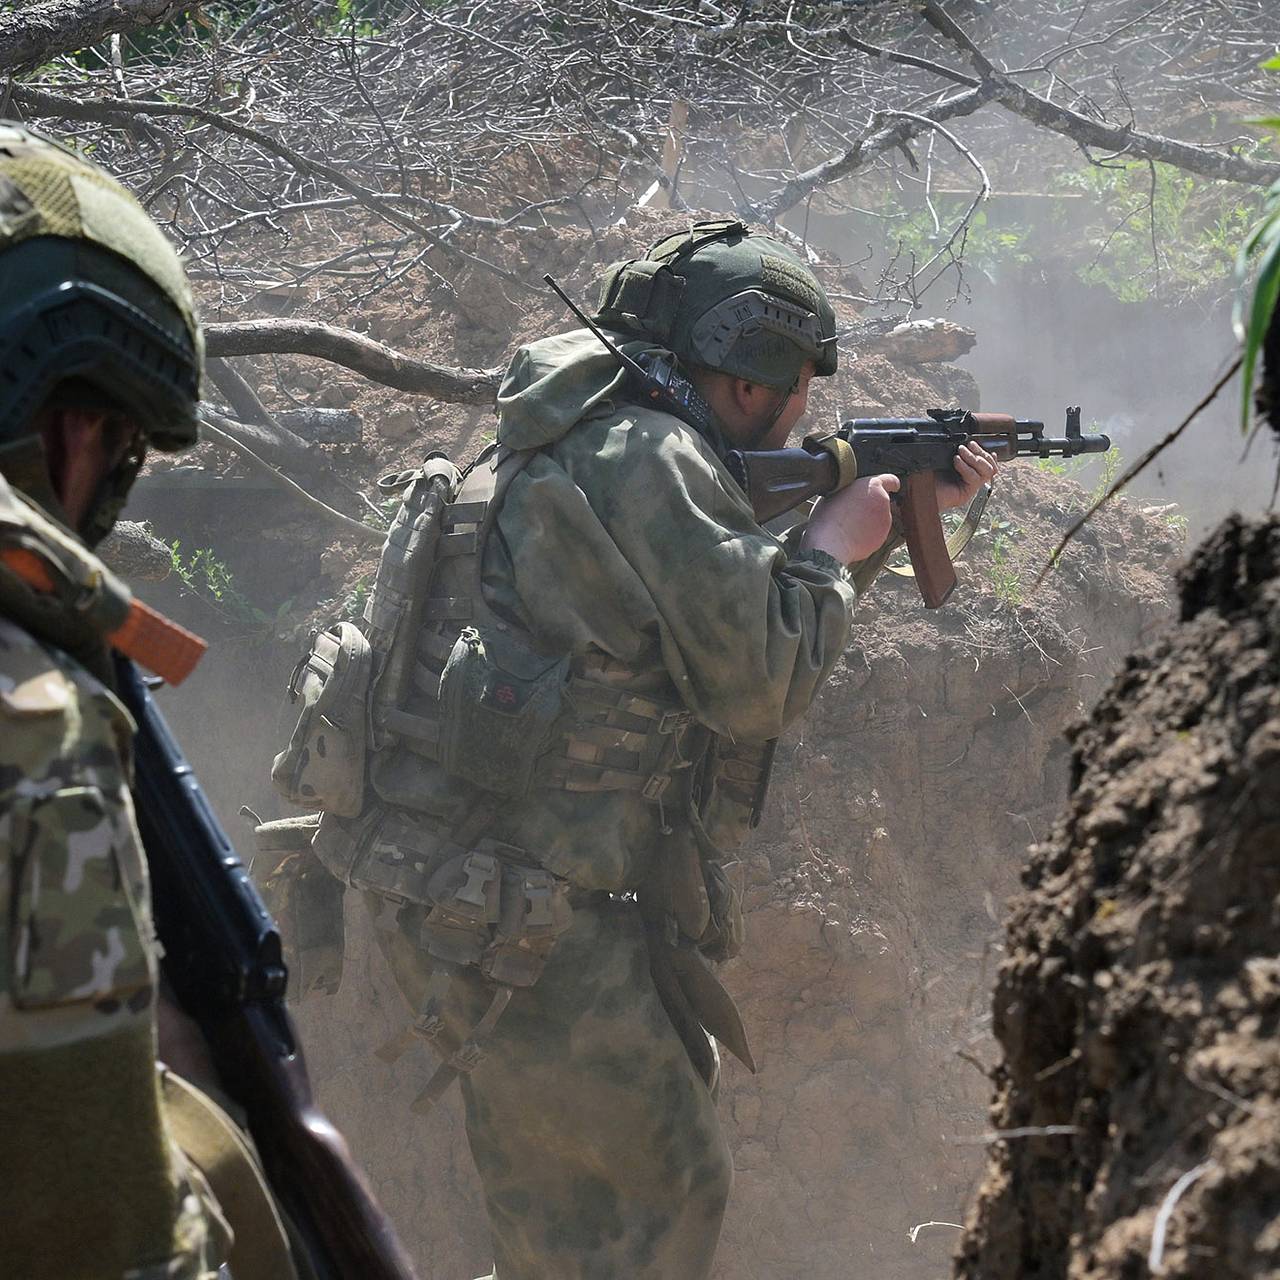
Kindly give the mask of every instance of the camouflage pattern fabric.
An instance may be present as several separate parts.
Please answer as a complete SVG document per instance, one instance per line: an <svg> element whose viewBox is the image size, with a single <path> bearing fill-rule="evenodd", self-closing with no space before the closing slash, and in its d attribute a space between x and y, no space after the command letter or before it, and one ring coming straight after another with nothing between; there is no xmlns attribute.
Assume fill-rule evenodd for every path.
<svg viewBox="0 0 1280 1280"><path fill-rule="evenodd" d="M515 450L540 450L512 483L485 552L484 585L490 606L523 623L549 653L572 653L576 671L689 708L702 726L743 743L775 738L807 708L847 643L855 594L842 567L823 553L794 555L760 526L709 442L671 416L621 402L617 365L591 334L581 331L536 343L517 354L499 395L499 441ZM576 792L536 787L527 797L500 804L487 832L532 853L548 869L597 898L575 909L573 921L534 987L517 991L464 1088L469 1142L486 1191L499 1280L702 1280L711 1270L732 1169L710 1095L666 1014L653 984L637 905L630 896L667 860L699 856L699 838L674 786L665 806L630 791ZM407 908L378 931L411 1006L420 1010L431 963L419 944L420 914ZM489 999L477 974L463 973L466 1006L451 1014L457 1036L479 1019ZM747 829L744 816L705 806L718 845L732 848ZM437 789L442 817L457 817L470 793L443 780ZM405 759L420 780L430 765Z"/></svg>
<svg viewBox="0 0 1280 1280"><path fill-rule="evenodd" d="M0 1187L0 1274L31 1280L201 1279L215 1274L227 1251L227 1231L200 1179L169 1143L163 1123L155 1060L156 951L150 914L148 880L127 787L131 720L112 694L77 664L0 618L0 1053Z"/></svg>
<svg viewBox="0 0 1280 1280"><path fill-rule="evenodd" d="M485 556L484 588L490 605L526 626L548 653L571 652L592 678L689 708L703 725L739 743L760 743L778 736L805 711L847 644L855 595L843 567L820 551L790 555L783 542L757 525L750 505L721 463L712 444L670 415L615 400L621 389L617 363L589 332L577 331L538 342L518 352L500 391L498 441L515 450L541 449L511 485ZM696 856L694 831L678 814L623 791L586 793L541 788L501 809L489 833L536 853L545 867L582 888L623 892L636 889L652 868L656 847L673 856ZM431 794L431 809L447 821L455 821L473 799L473 790L444 778L424 786L430 765L405 752L403 787L393 767L374 776L388 803ZM746 831L740 815L725 815L725 822L708 833L716 843L731 849ZM628 353L655 349L651 344L629 343Z"/></svg>
<svg viewBox="0 0 1280 1280"><path fill-rule="evenodd" d="M601 896L601 901L576 907L571 928L559 941L536 985L516 992L489 1041L484 1059L462 1082L467 1135L484 1187L499 1280L702 1280L710 1271L732 1178L732 1164L710 1093L694 1068L651 983L645 938L634 904ZM415 937L423 914L368 895L376 915L376 935L407 998L420 1008L430 970ZM447 1022L457 1040L482 1016L490 993L475 973L464 973L451 990Z"/></svg>

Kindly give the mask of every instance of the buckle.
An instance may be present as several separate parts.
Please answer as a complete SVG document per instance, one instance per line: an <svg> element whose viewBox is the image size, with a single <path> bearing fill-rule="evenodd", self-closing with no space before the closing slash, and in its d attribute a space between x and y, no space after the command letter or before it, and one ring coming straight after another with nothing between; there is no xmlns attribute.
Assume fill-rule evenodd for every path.
<svg viewBox="0 0 1280 1280"><path fill-rule="evenodd" d="M462 868L467 878L465 883L455 891L454 895L458 900L478 908L486 908L488 899L486 888L498 875L498 865L496 859L490 855L473 851L467 855Z"/></svg>
<svg viewBox="0 0 1280 1280"><path fill-rule="evenodd" d="M429 1040L433 1040L444 1030L444 1020L438 1008L438 1002L432 999L425 1004L421 1012L413 1021L412 1026L415 1033Z"/></svg>
<svg viewBox="0 0 1280 1280"><path fill-rule="evenodd" d="M550 927L554 922L554 914L552 908L553 897L551 888L545 883L538 883L527 878L523 879L523 892L526 909L523 925L527 929Z"/></svg>
<svg viewBox="0 0 1280 1280"><path fill-rule="evenodd" d="M484 1052L481 1047L472 1040L467 1040L449 1060L449 1065L461 1073L469 1073L484 1058Z"/></svg>
<svg viewBox="0 0 1280 1280"><path fill-rule="evenodd" d="M642 796L647 800L655 801L661 798L671 783L671 774L651 774L641 791Z"/></svg>
<svg viewBox="0 0 1280 1280"><path fill-rule="evenodd" d="M663 735L670 734L690 723L692 716L689 711L668 711L663 713L658 722L656 732Z"/></svg>

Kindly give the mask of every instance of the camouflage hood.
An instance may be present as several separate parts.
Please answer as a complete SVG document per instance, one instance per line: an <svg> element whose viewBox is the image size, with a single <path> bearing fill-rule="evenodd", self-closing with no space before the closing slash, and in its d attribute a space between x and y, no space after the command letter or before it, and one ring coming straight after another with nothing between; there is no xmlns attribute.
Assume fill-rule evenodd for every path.
<svg viewBox="0 0 1280 1280"><path fill-rule="evenodd" d="M582 329L540 340L517 350L497 393L498 441L514 451L546 447L563 437L576 423L598 411L610 412L615 398L621 398L627 377L615 358L590 331ZM664 349L650 341L611 334L622 350L634 358L645 352L662 353Z"/></svg>

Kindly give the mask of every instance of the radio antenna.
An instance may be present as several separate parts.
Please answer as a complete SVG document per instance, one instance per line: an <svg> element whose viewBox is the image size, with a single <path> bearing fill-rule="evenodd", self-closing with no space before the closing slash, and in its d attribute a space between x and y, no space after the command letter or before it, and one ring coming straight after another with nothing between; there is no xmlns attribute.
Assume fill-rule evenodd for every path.
<svg viewBox="0 0 1280 1280"><path fill-rule="evenodd" d="M649 376L646 370L635 360L619 349L605 334L565 293L550 274L545 274L543 280L551 288L577 318L607 349L630 374L644 382Z"/></svg>

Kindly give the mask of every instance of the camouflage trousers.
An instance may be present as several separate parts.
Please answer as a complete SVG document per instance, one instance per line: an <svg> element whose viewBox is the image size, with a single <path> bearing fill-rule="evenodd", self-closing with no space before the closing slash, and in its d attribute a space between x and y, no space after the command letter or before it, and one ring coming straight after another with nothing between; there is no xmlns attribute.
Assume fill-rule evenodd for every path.
<svg viewBox="0 0 1280 1280"><path fill-rule="evenodd" d="M711 1096L669 1020L651 980L643 929L635 903L601 898L575 908L572 926L559 941L544 973L532 988L517 991L489 1040L485 1057L462 1082L467 1134L484 1190L494 1247L496 1280L703 1280L710 1274L733 1168ZM403 909L395 932L379 930L380 939L406 997L419 1008L430 974L429 961L413 942L419 917ZM446 1019L458 1038L483 1015L490 998L480 978L454 982L455 1004Z"/></svg>

